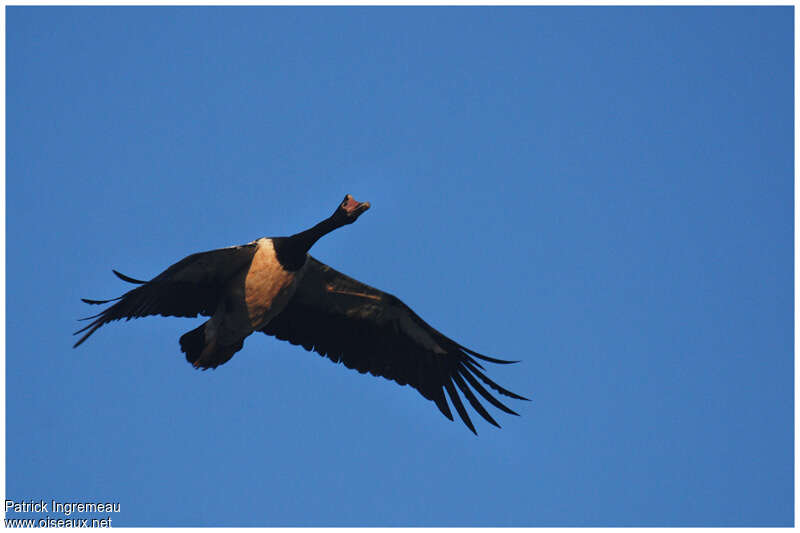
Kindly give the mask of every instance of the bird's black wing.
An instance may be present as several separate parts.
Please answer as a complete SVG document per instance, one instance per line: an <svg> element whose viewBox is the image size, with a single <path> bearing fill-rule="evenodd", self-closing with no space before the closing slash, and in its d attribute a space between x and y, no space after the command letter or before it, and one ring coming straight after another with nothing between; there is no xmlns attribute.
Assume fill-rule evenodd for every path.
<svg viewBox="0 0 800 533"><path fill-rule="evenodd" d="M501 410L511 414L517 414L494 397L485 387L512 398L527 399L505 389L487 377L477 359L502 364L513 363L479 354L455 342L431 327L398 298L348 277L309 256L307 266L296 292L284 310L273 318L261 331L318 353L362 373L366 372L414 387L426 398L433 401L447 418L453 419L445 397L445 391L465 424L475 433L474 427L456 390L460 390L466 400L482 417L495 426L499 426L481 403L478 396Z"/></svg>
<svg viewBox="0 0 800 533"><path fill-rule="evenodd" d="M113 271L119 278L127 282L140 285L121 296L110 300L98 300L82 299L88 304L102 304L117 302L99 313L82 320L94 320L75 334L86 332L73 346L77 347L99 328L106 323L125 318L126 320L151 315L184 317L209 316L214 313L225 286L236 274L249 267L256 249L256 242L244 245L193 254L174 264L150 281L138 280Z"/></svg>

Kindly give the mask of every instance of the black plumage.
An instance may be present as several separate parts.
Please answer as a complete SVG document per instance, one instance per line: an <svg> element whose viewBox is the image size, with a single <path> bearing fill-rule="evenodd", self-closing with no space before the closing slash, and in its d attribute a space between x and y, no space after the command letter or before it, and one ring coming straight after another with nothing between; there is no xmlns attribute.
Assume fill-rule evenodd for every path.
<svg viewBox="0 0 800 533"><path fill-rule="evenodd" d="M90 304L113 304L100 313L84 320L95 319L75 334L85 333L74 346L80 345L101 326L112 321L154 315L185 317L208 316L212 318L181 337L181 348L189 362L200 368L214 368L230 359L242 346L245 338L254 331L260 331L317 353L357 371L383 377L414 388L434 403L447 418L453 419L446 397L470 430L476 430L459 395L459 391L476 412L493 425L500 426L480 402L481 398L506 413L517 414L493 396L487 388L510 398L527 399L502 387L485 375L481 361L502 364L514 362L485 356L455 342L429 325L399 299L347 276L311 257L307 252L320 237L341 226L355 221L370 205L354 201L348 194L332 216L310 229L290 237L257 240L249 244L190 255L149 281L138 280L113 271L121 279L139 286L113 300L82 300Z"/></svg>
<svg viewBox="0 0 800 533"><path fill-rule="evenodd" d="M176 263L150 281L137 280L113 270L114 274L124 281L140 285L122 296L108 300L98 300L82 299L87 304L103 304L117 301L114 305L97 314L80 320L96 319L74 334L86 332L74 345L75 348L81 344L102 325L123 318L127 320L152 315L183 317L211 316L217 307L220 300L227 281L250 264L256 247L254 243L193 254Z"/></svg>

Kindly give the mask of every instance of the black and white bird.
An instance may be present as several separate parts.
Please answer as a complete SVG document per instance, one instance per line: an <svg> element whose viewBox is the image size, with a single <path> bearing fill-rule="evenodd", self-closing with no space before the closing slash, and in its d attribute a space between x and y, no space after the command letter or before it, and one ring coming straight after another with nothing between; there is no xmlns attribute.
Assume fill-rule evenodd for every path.
<svg viewBox="0 0 800 533"><path fill-rule="evenodd" d="M332 215L309 229L288 237L261 238L247 244L193 254L176 263L149 281L137 280L113 270L120 279L139 286L117 298L105 300L82 299L89 304L113 304L97 314L81 320L94 320L74 334L84 333L74 346L78 346L104 324L117 320L155 315L184 317L209 316L209 320L180 337L180 346L188 361L196 368L215 368L231 359L249 335L259 331L316 352L350 368L412 386L434 403L447 418L454 420L444 393L472 433L476 431L456 390L460 390L470 405L492 425L500 426L480 402L475 393L500 410L513 415L517 414L492 395L484 385L507 397L528 400L502 387L485 375L481 361L502 364L513 363L480 354L450 339L429 325L398 298L348 277L310 256L308 252L317 240L336 229L356 221L371 205L367 202L357 202L348 194Z"/></svg>

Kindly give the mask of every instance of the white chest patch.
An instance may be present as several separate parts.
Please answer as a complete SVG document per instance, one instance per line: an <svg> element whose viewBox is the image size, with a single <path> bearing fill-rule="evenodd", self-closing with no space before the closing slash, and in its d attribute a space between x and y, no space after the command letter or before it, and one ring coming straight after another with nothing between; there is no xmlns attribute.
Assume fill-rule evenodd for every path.
<svg viewBox="0 0 800 533"><path fill-rule="evenodd" d="M272 240L268 238L262 238L257 241L257 249L245 279L245 300L250 324L254 330L258 330L268 323L272 318L283 310L295 291L297 283L301 277L303 269L296 273L284 270L276 256Z"/></svg>

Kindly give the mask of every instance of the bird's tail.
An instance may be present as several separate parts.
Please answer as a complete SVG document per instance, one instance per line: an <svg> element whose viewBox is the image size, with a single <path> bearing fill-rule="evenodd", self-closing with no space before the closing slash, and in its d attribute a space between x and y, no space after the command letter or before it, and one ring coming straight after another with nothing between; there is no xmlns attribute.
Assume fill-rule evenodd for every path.
<svg viewBox="0 0 800 533"><path fill-rule="evenodd" d="M205 332L207 322L181 336L180 341L181 351L185 354L186 360L196 368L201 368L205 370L209 368L214 368L226 362L238 351L243 347L243 339L232 345L225 346L217 344L215 338L207 342Z"/></svg>

